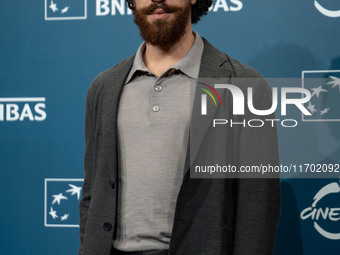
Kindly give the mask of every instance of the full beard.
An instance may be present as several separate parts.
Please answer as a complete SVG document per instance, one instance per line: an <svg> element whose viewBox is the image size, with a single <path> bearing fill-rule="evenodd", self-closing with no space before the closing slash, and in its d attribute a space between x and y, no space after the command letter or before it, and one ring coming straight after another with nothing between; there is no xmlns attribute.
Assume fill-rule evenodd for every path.
<svg viewBox="0 0 340 255"><path fill-rule="evenodd" d="M146 42L158 47L165 51L167 51L176 43L182 38L185 33L187 23L190 22L189 16L190 18L191 6L188 0L188 4L183 8L168 5L163 3L155 3L147 7L143 8L139 10L134 9L135 22L139 27L141 36ZM147 19L148 15L154 12L157 8L161 8L163 10L168 13L174 13L173 17L169 17L157 20L150 23Z"/></svg>

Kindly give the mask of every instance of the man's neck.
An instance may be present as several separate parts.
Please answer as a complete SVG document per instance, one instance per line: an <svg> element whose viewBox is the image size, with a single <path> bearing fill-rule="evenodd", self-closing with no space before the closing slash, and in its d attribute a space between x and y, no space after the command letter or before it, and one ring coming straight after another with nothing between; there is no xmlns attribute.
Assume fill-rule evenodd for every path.
<svg viewBox="0 0 340 255"><path fill-rule="evenodd" d="M144 53L143 58L145 64L151 72L157 76L159 76L170 67L177 63L180 60L188 53L195 41L195 37L190 26L190 30L189 28L178 42L171 46L169 50L164 51L164 50L156 46L146 43L146 48Z"/></svg>

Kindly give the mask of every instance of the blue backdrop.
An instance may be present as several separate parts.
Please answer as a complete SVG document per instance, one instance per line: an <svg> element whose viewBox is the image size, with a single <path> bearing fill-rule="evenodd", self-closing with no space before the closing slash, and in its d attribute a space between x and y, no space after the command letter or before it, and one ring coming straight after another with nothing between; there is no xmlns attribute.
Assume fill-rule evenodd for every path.
<svg viewBox="0 0 340 255"><path fill-rule="evenodd" d="M133 54L141 43L137 27L122 0L67 0L11 1L0 1L1 36L0 67L0 189L1 199L0 222L0 254L8 255L15 254L77 254L78 244L78 198L83 176L84 128L84 113L87 88L97 74ZM231 56L259 70L265 77L296 78L302 82L303 77L322 77L336 86L336 78L340 78L340 2L336 0L304 0L300 1L286 0L215 0L210 13L193 28L217 47ZM340 245L340 197L339 179L304 179L292 178L282 180L282 210L275 250L275 255L284 254L338 254ZM318 121L306 122L301 121L296 128L279 128L280 156L283 164L298 163L340 163L340 104L337 87L329 87L333 108L332 122L322 118ZM322 189L324 197L312 208L314 196ZM301 120L301 116L293 111L290 117Z"/></svg>

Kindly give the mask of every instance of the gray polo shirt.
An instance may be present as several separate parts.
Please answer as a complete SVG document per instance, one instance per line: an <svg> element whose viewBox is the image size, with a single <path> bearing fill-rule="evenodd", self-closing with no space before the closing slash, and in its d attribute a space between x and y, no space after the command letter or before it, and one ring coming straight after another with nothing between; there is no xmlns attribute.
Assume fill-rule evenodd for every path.
<svg viewBox="0 0 340 255"><path fill-rule="evenodd" d="M204 44L198 33L196 31L194 44L185 57L158 77L151 73L145 65L142 56L145 49L145 42L139 47L134 62L123 89L119 105L118 116L119 162L119 188L117 234L113 244L116 249L124 251L140 251L168 249L172 230L176 200L182 181L186 154L191 111L194 93L190 93L190 86L195 85L198 77Z"/></svg>

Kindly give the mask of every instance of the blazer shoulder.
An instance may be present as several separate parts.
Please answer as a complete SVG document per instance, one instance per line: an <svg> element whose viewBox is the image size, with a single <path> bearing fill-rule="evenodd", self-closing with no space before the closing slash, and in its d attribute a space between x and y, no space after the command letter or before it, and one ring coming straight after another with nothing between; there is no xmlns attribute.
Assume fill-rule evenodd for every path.
<svg viewBox="0 0 340 255"><path fill-rule="evenodd" d="M88 94L96 94L96 92L100 91L106 86L111 85L115 81L125 79L132 65L134 57L134 55L131 56L123 60L114 66L100 73L95 77L88 90Z"/></svg>
<svg viewBox="0 0 340 255"><path fill-rule="evenodd" d="M204 72L204 75L211 73L215 74L217 76L222 73L224 75L229 76L233 78L262 78L262 75L258 71L239 61L231 57L227 54L223 52L211 44L210 44L208 40L202 37L204 44L204 50L202 58L203 64L205 64L204 68L208 70ZM214 67L216 69L210 69Z"/></svg>
<svg viewBox="0 0 340 255"><path fill-rule="evenodd" d="M260 72L253 68L233 58L226 54L225 54L228 59L228 62L230 66L234 73L235 78L263 78L263 77Z"/></svg>
<svg viewBox="0 0 340 255"><path fill-rule="evenodd" d="M131 56L123 60L114 66L98 74L94 79L89 89L90 90L95 90L104 85L108 83L110 83L118 78L120 78L125 77L131 68L134 57L134 55Z"/></svg>

